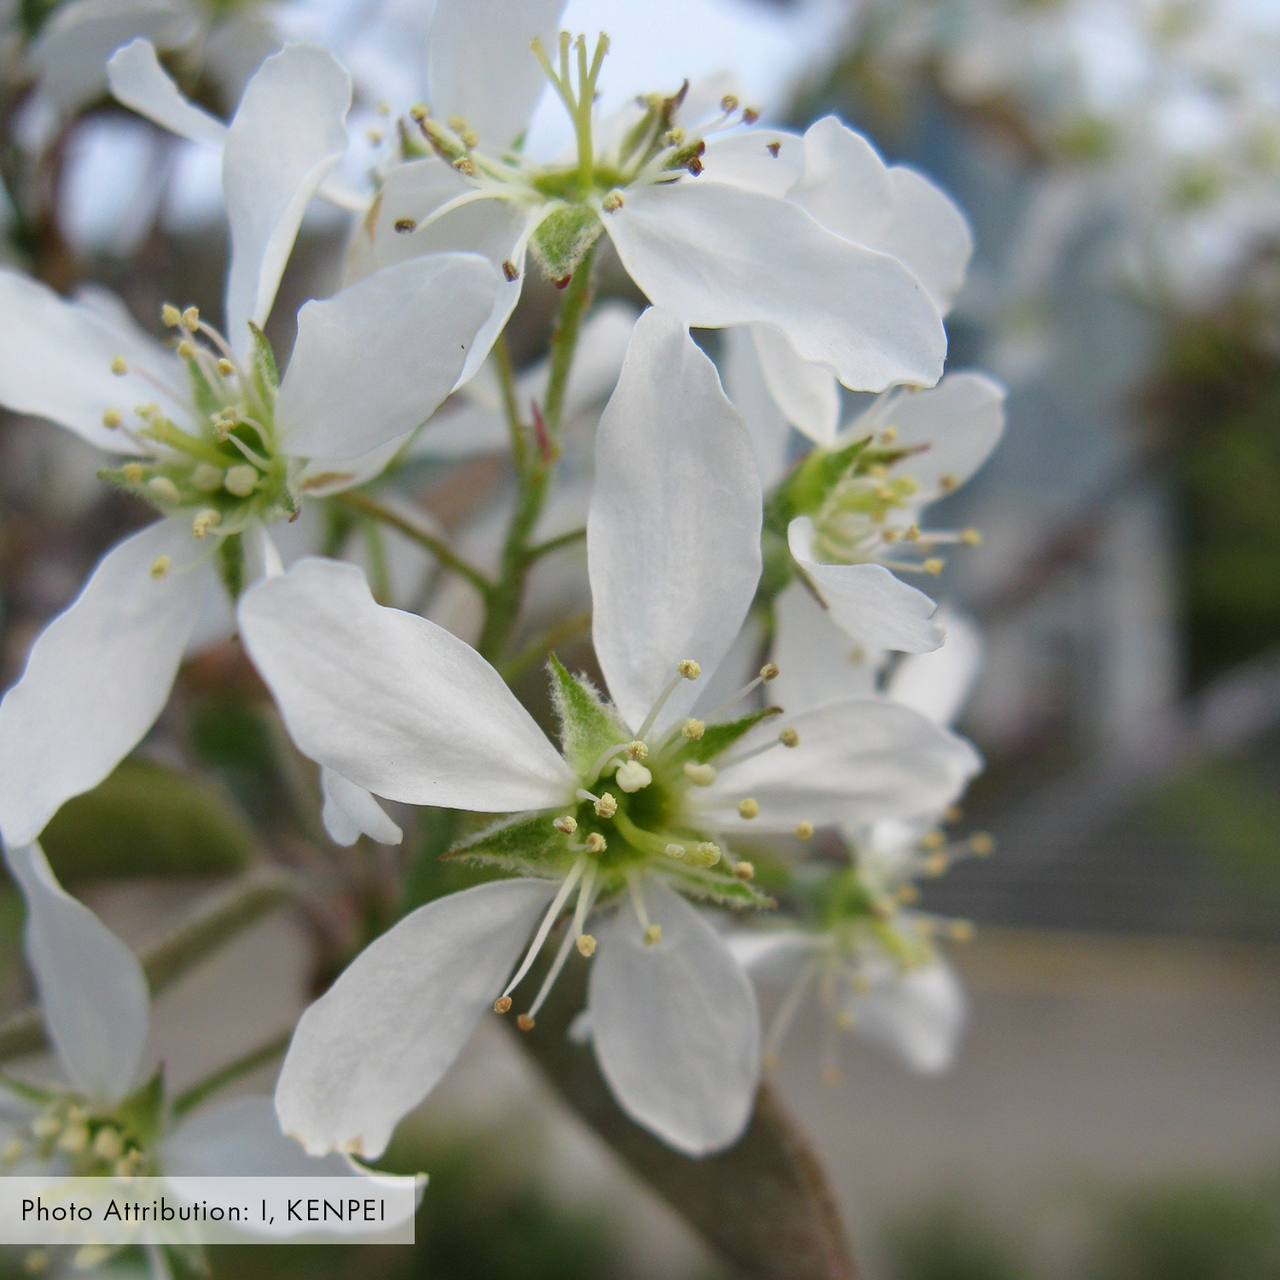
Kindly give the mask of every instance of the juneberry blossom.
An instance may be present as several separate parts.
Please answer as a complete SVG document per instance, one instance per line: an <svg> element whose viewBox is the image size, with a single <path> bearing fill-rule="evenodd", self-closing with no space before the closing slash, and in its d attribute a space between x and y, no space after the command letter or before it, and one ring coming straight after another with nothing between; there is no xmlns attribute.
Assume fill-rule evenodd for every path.
<svg viewBox="0 0 1280 1280"><path fill-rule="evenodd" d="M375 476L455 386L477 330L491 310L497 281L490 265L476 254L437 254L381 270L330 298L302 306L291 360L282 379L262 330L306 204L344 150L351 81L328 52L294 45L266 60L249 85L224 141L224 187L232 237L225 337L190 308L166 305L162 315L175 340L164 345L140 330L116 298L95 290L69 301L17 272L0 272L0 404L48 419L120 458L103 476L151 505L164 517L122 541L104 557L74 603L39 636L22 677L0 704L0 834L10 848L29 844L66 799L99 783L148 731L166 701L184 649L205 612L233 598L275 558L264 528L297 515L305 496L336 492Z"/></svg>
<svg viewBox="0 0 1280 1280"><path fill-rule="evenodd" d="M731 854L726 834L743 828L811 834L814 826L857 814L864 822L933 812L959 794L978 761L969 745L915 713L877 700L821 708L777 725L777 707L722 718L740 699L704 712L696 706L700 678L713 674L738 635L760 579L761 497L751 443L712 366L677 317L651 307L635 326L620 379L596 431L594 492L586 528L595 646L610 700L553 661L550 676L562 737L557 751L488 663L458 638L420 617L377 606L356 567L308 559L246 592L239 609L241 634L301 751L362 789L391 800L507 816L463 840L453 855L516 873L420 907L365 950L300 1021L276 1091L282 1126L312 1151L382 1152L396 1124L442 1077L489 1006L503 1012L572 901L551 967L519 1024L532 1030L538 1010L574 950L593 959L587 994L594 1054L619 1103L633 1119L681 1151L698 1156L732 1144L749 1119L756 1080L760 1028L750 983L688 897L743 906L762 905L750 865ZM739 695L749 695L777 674L770 664Z"/></svg>

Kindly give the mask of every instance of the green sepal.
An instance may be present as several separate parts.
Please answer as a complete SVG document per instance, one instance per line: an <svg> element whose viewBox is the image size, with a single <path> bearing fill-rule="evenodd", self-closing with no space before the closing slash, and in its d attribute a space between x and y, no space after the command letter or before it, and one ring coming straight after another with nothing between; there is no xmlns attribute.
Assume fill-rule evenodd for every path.
<svg viewBox="0 0 1280 1280"><path fill-rule="evenodd" d="M558 719L562 751L571 768L582 777L607 748L630 738L631 734L616 718L595 688L585 679L571 675L554 654L548 660L553 705Z"/></svg>
<svg viewBox="0 0 1280 1280"><path fill-rule="evenodd" d="M591 206L584 204L570 204L554 210L539 225L529 241L535 257L550 280L558 282L570 277L596 243L604 229L599 217Z"/></svg>
<svg viewBox="0 0 1280 1280"><path fill-rule="evenodd" d="M67 1096L66 1091L61 1089L55 1090L38 1086L26 1081L21 1080L4 1073L0 1073L0 1088L26 1101L45 1106Z"/></svg>
<svg viewBox="0 0 1280 1280"><path fill-rule="evenodd" d="M767 909L776 906L774 900L750 883L729 875L683 867L676 863L666 874L671 887L684 896L736 909L749 910Z"/></svg>
<svg viewBox="0 0 1280 1280"><path fill-rule="evenodd" d="M811 514L819 509L831 489L855 466L870 443L870 436L842 448L833 450L816 449L801 461L775 490L765 505L764 526L785 539L790 521L800 515Z"/></svg>
<svg viewBox="0 0 1280 1280"><path fill-rule="evenodd" d="M711 762L757 725L766 719L782 714L783 708L772 706L755 711L737 720L707 725L702 737L696 741L688 742L681 754L681 758L701 762Z"/></svg>
<svg viewBox="0 0 1280 1280"><path fill-rule="evenodd" d="M252 336L251 371L255 386L265 405L270 408L274 406L279 386L279 374L271 346L264 333L257 325L250 321L248 325Z"/></svg>
<svg viewBox="0 0 1280 1280"><path fill-rule="evenodd" d="M497 867L515 874L541 876L557 870L565 862L568 851L565 837L552 826L553 817L544 811L534 814L524 813L500 820L472 836L456 844L441 857L443 861L463 860L476 865Z"/></svg>
<svg viewBox="0 0 1280 1280"><path fill-rule="evenodd" d="M116 1107L114 1114L144 1150L150 1148L161 1134L164 1122L165 1096L162 1064L145 1084Z"/></svg>
<svg viewBox="0 0 1280 1280"><path fill-rule="evenodd" d="M218 544L216 557L219 573L226 588L233 601L238 599L244 587L245 568L243 544L239 533L221 538Z"/></svg>

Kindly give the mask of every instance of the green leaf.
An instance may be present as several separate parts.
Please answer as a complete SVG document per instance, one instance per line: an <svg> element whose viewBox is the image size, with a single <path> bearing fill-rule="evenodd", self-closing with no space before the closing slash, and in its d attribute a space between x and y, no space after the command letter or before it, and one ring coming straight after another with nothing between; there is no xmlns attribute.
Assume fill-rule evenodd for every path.
<svg viewBox="0 0 1280 1280"><path fill-rule="evenodd" d="M279 374L271 346L262 330L254 322L249 322L249 328L252 336L251 371L255 386L261 398L268 407L274 406L279 386Z"/></svg>
<svg viewBox="0 0 1280 1280"><path fill-rule="evenodd" d="M598 240L604 229L599 217L591 206L583 204L570 204L555 210L541 222L531 238L530 244L536 258L549 278L557 283L571 276Z"/></svg>
<svg viewBox="0 0 1280 1280"><path fill-rule="evenodd" d="M499 868L517 874L539 876L558 869L566 860L567 848L564 836L553 827L551 815L544 812L532 815L525 813L502 819L473 836L455 845L443 856L447 861L462 860L477 865Z"/></svg>
<svg viewBox="0 0 1280 1280"><path fill-rule="evenodd" d="M94 790L66 802L46 828L41 842L56 873L63 882L162 875L201 876L229 874L243 869L254 855L256 838L240 813L218 787L149 761L127 760Z"/></svg>
<svg viewBox="0 0 1280 1280"><path fill-rule="evenodd" d="M559 724L562 750L571 768L582 776L607 748L630 738L630 733L616 718L595 688L583 677L574 677L553 654L547 663L552 677L552 700Z"/></svg>
<svg viewBox="0 0 1280 1280"><path fill-rule="evenodd" d="M783 708L772 706L755 711L744 717L733 721L707 725L703 735L700 739L688 743L683 749L679 759L703 762L711 762L757 725L767 719L782 714Z"/></svg>

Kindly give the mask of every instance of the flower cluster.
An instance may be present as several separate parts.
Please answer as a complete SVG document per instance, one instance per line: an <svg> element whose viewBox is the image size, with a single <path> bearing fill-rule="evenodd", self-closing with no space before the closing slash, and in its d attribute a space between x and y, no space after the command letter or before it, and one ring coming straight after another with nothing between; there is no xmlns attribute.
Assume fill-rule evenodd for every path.
<svg viewBox="0 0 1280 1280"><path fill-rule="evenodd" d="M556 32L561 5L440 0L431 23L429 93L406 107L364 190L343 177L352 82L330 50L291 43L260 62L227 125L183 95L143 30L115 43L102 71L119 103L220 156L231 250L221 331L180 298L162 308L160 341L101 291L64 298L17 270L0 273L0 404L47 419L117 457L100 475L159 515L107 553L75 602L43 631L0 707L0 834L31 911L29 943L51 1033L77 1092L43 1095L13 1158L60 1153L78 1168L159 1167L177 1142L162 1101L136 1101L147 992L135 959L54 882L36 841L63 802L99 784L154 726L185 655L235 631L298 750L319 767L323 827L336 844L399 843L417 805L461 814L448 859L475 870L475 884L414 909L357 954L297 1024L275 1092L279 1125L311 1155L380 1156L400 1120L437 1084L490 1010L530 1033L566 965L589 963L586 1006L575 1027L624 1113L679 1152L698 1157L732 1145L750 1122L762 1058L774 1053L801 993L814 979L839 1021L925 1029L902 1053L920 1068L942 1066L962 1019L962 998L931 937L964 930L910 909L914 876L938 873L955 853L935 831L982 762L950 726L976 667L977 636L905 579L941 573L945 548L978 544L975 530L934 527L924 510L968 480L998 443L1004 392L978 372L944 372L947 313L973 250L964 215L915 170L886 165L867 140L831 116L800 133L773 127L727 83L669 86L602 118L594 106L609 44ZM339 289L299 309L291 355L279 363L264 331L304 212L313 197L354 213ZM505 480L450 533L394 489L417 459L505 453ZM331 529L356 517L426 550L437 573L415 594L345 557ZM505 332L534 271L551 283L558 310L546 362L515 375ZM766 1039L746 967L761 943L803 956L799 981ZM530 113L547 84L568 113L575 141L569 154L541 161L522 146ZM593 673L573 672L559 660L570 599L589 611ZM557 741L513 692L516 675L545 658ZM609 253L649 305L592 304ZM845 391L877 393L869 408L847 416ZM758 922L722 929L725 910Z"/></svg>

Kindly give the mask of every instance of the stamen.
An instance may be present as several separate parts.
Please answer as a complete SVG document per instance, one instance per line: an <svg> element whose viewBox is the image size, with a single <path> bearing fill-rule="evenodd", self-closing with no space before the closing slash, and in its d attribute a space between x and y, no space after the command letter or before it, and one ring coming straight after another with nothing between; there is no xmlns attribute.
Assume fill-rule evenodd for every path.
<svg viewBox="0 0 1280 1280"><path fill-rule="evenodd" d="M751 881L754 877L754 868L753 864L745 860L739 860L733 868L733 873L735 877L743 881Z"/></svg>
<svg viewBox="0 0 1280 1280"><path fill-rule="evenodd" d="M706 727L705 722L691 717L685 721L681 729L681 735L688 741L698 741L704 736Z"/></svg>
<svg viewBox="0 0 1280 1280"><path fill-rule="evenodd" d="M605 837L601 834L597 832L588 833L585 843L585 851L592 854L598 854L604 852L608 846Z"/></svg>
<svg viewBox="0 0 1280 1280"><path fill-rule="evenodd" d="M119 427L122 421L122 415L119 410L113 408L109 408L102 414L102 420L103 426L109 429L114 429Z"/></svg>
<svg viewBox="0 0 1280 1280"><path fill-rule="evenodd" d="M646 945L653 945L661 940L661 927L651 923L643 897L638 875L632 870L628 870L627 881L629 895L639 923L644 933L644 941Z"/></svg>
<svg viewBox="0 0 1280 1280"><path fill-rule="evenodd" d="M789 748L794 748L798 746L800 742L800 738L798 733L793 727L787 727L779 732L778 739L781 744Z"/></svg>
<svg viewBox="0 0 1280 1280"><path fill-rule="evenodd" d="M530 1014L519 1014L516 1021L518 1029L523 1032L529 1032L535 1027L535 1019Z"/></svg>
<svg viewBox="0 0 1280 1280"><path fill-rule="evenodd" d="M220 512L212 508L207 508L198 512L193 520L193 533L196 538L203 539L207 536L209 530L221 523L222 517Z"/></svg>
<svg viewBox="0 0 1280 1280"><path fill-rule="evenodd" d="M699 664L691 659L683 659L677 665L678 675L664 689L650 710L636 734L637 739L645 739L661 710L682 680L697 680L701 673Z"/></svg>
<svg viewBox="0 0 1280 1280"><path fill-rule="evenodd" d="M714 766L707 763L699 763L690 761L683 764L683 771L686 776L695 786L710 786L716 781L717 771Z"/></svg>
<svg viewBox="0 0 1280 1280"><path fill-rule="evenodd" d="M738 809L740 816L744 819L749 820L758 817L760 812L760 807L757 801L753 798L748 797L739 802Z"/></svg>
<svg viewBox="0 0 1280 1280"><path fill-rule="evenodd" d="M676 859L683 859L686 852L685 846L679 843L671 842L666 845L664 851L667 856Z"/></svg>
<svg viewBox="0 0 1280 1280"><path fill-rule="evenodd" d="M818 969L818 960L812 960L804 969L789 989L768 1029L763 1047L762 1064L768 1069L776 1067L782 1043L799 1009L808 987Z"/></svg>
<svg viewBox="0 0 1280 1280"><path fill-rule="evenodd" d="M185 327L193 330L200 325L200 316L198 308L194 306L189 306L182 312L181 317L182 322Z"/></svg>
<svg viewBox="0 0 1280 1280"><path fill-rule="evenodd" d="M801 841L806 841L812 838L814 831L813 825L807 821L802 821L794 828L794 834L797 839Z"/></svg>
<svg viewBox="0 0 1280 1280"><path fill-rule="evenodd" d="M704 841L696 844L692 850L686 850L685 859L692 865L705 868L715 866L721 859L722 851L714 842Z"/></svg>
<svg viewBox="0 0 1280 1280"><path fill-rule="evenodd" d="M122 376L128 373L128 365L123 356L118 355L113 358L110 363L110 370L113 375Z"/></svg>
<svg viewBox="0 0 1280 1280"><path fill-rule="evenodd" d="M163 324L167 327L177 328L181 322L181 313L178 308L167 303L162 306L161 316Z"/></svg>
<svg viewBox="0 0 1280 1280"><path fill-rule="evenodd" d="M606 819L612 818L617 812L618 803L615 797L610 793L606 792L595 802L594 810L597 816Z"/></svg>
<svg viewBox="0 0 1280 1280"><path fill-rule="evenodd" d="M578 895L573 922L573 931L580 953L587 957L592 955L596 947L595 939L584 932L583 927L594 903L595 895L594 890L597 877L598 864L592 860L587 866Z"/></svg>
<svg viewBox="0 0 1280 1280"><path fill-rule="evenodd" d="M760 670L758 676L719 706L709 715L707 719L715 720L741 700L747 696L760 686L775 679L779 673L779 669L773 662L765 664Z"/></svg>
<svg viewBox="0 0 1280 1280"><path fill-rule="evenodd" d="M572 930L566 928L564 936L549 970L527 1014L528 1018L535 1019L550 993L560 973L575 942L575 938Z"/></svg>
<svg viewBox="0 0 1280 1280"><path fill-rule="evenodd" d="M565 902L589 864L587 858L580 856L575 861L556 894L536 933L528 951L516 973L503 991L499 1001L508 996L532 966Z"/></svg>
<svg viewBox="0 0 1280 1280"><path fill-rule="evenodd" d="M791 747L798 745L799 738L795 731L784 729L774 739L734 755L722 759L720 769L724 770L768 751L779 745ZM793 737L795 741L789 741L788 737Z"/></svg>

